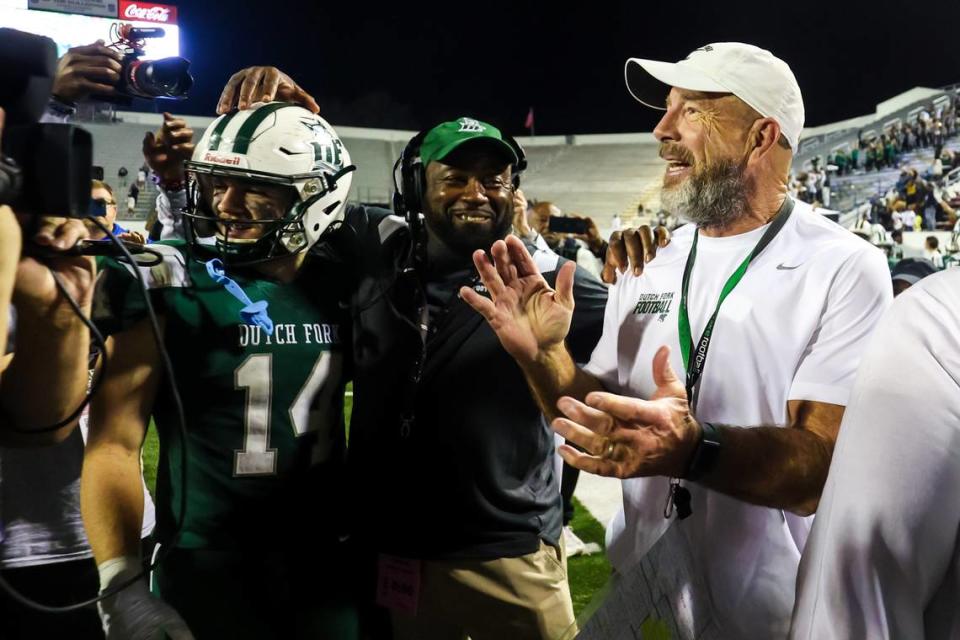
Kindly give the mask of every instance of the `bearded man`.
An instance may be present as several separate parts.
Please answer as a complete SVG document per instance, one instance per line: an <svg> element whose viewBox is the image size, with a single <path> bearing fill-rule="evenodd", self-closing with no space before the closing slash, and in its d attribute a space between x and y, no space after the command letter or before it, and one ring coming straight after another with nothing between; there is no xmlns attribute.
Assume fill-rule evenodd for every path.
<svg viewBox="0 0 960 640"><path fill-rule="evenodd" d="M765 50L739 42L706 45L676 64L631 58L626 65L627 88L642 104L666 110L655 130L667 167L662 184L664 208L689 220L638 277L626 272L609 291L603 335L586 368L577 368L563 344L573 309L571 265L561 268L554 288L547 286L519 241L496 242L491 260L481 251L473 255L491 300L463 288L460 295L488 320L508 352L518 361L544 412L555 419L552 426L568 443L559 450L568 463L587 472L623 478L624 506L608 530L608 553L619 574L633 569L674 522L688 574L676 593L698 588L713 610L690 605L684 612L696 630L711 626L717 637L781 639L788 633L799 559L829 469L832 452L861 353L876 322L891 300L886 266L881 252L788 196L787 179L803 125L804 111L799 87L788 65Z"/></svg>

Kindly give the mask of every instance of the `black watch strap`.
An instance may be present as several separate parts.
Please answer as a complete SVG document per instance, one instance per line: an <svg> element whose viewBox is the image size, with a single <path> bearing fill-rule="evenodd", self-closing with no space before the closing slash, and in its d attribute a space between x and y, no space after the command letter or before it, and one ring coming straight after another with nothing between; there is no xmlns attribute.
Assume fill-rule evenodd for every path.
<svg viewBox="0 0 960 640"><path fill-rule="evenodd" d="M722 442L720 429L711 423L701 422L701 439L691 459L683 479L696 481L712 470L720 451Z"/></svg>

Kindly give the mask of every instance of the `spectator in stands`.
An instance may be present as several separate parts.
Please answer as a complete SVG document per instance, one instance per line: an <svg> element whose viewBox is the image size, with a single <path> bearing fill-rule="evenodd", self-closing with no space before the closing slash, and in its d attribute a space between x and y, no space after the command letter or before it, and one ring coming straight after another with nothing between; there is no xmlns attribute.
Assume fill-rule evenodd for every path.
<svg viewBox="0 0 960 640"><path fill-rule="evenodd" d="M849 160L849 165L850 173L852 173L859 168L860 164L860 151L859 146L855 145L851 148Z"/></svg>
<svg viewBox="0 0 960 640"><path fill-rule="evenodd" d="M933 184L927 184L923 196L921 208L923 219L923 228L926 230L935 230L937 227L937 221L941 213L941 209L939 201L936 195L936 190Z"/></svg>
<svg viewBox="0 0 960 640"><path fill-rule="evenodd" d="M846 175L849 161L848 157L842 148L835 153L834 162L837 168L837 175L842 176Z"/></svg>
<svg viewBox="0 0 960 640"><path fill-rule="evenodd" d="M622 221L619 213L615 213L611 219L611 231L619 231L622 226Z"/></svg>
<svg viewBox="0 0 960 640"><path fill-rule="evenodd" d="M910 152L914 150L919 144L916 125L907 125L906 131L904 151Z"/></svg>
<svg viewBox="0 0 960 640"><path fill-rule="evenodd" d="M906 209L905 201L898 200L894 205L891 217L891 229L894 231L901 231L905 228L911 231L913 222L915 218L915 213L911 210Z"/></svg>
<svg viewBox="0 0 960 640"><path fill-rule="evenodd" d="M896 150L893 142L892 137L884 136L884 141L883 148L884 166L888 168L892 168L896 166Z"/></svg>
<svg viewBox="0 0 960 640"><path fill-rule="evenodd" d="M939 248L939 239L935 236L928 236L925 240L925 245L923 255L924 258L930 261L937 270L940 270L944 268L943 255Z"/></svg>
<svg viewBox="0 0 960 640"><path fill-rule="evenodd" d="M136 183L130 185L127 196L127 215L131 217L134 216L139 196L140 190Z"/></svg>
<svg viewBox="0 0 960 640"><path fill-rule="evenodd" d="M960 219L955 218L956 221L952 229L951 236L947 249L949 253L954 254L960 252ZM951 255L951 259L956 257Z"/></svg>
<svg viewBox="0 0 960 640"><path fill-rule="evenodd" d="M872 225L869 219L869 211L860 211L858 217L858 218L853 227L853 231L862 231L867 232L871 229Z"/></svg>
<svg viewBox="0 0 960 640"><path fill-rule="evenodd" d="M907 208L915 210L919 208L925 197L926 189L926 185L923 180L918 177L917 169L908 169L903 185L900 191L900 195L905 201Z"/></svg>
<svg viewBox="0 0 960 640"><path fill-rule="evenodd" d="M806 173L806 202L811 203L819 200L818 193L819 173L815 167Z"/></svg>
<svg viewBox="0 0 960 640"><path fill-rule="evenodd" d="M942 159L940 156L936 156L933 162L930 173L931 173L931 177L935 184L940 184L942 181L944 172L944 168Z"/></svg>
<svg viewBox="0 0 960 640"><path fill-rule="evenodd" d="M635 213L627 222L627 228L637 228L647 223L646 217L647 215L643 204L639 203Z"/></svg>
<svg viewBox="0 0 960 640"><path fill-rule="evenodd" d="M128 169L124 166L121 166L118 170L118 183L121 190L125 188L127 184Z"/></svg>
<svg viewBox="0 0 960 640"><path fill-rule="evenodd" d="M138 190L144 189L146 181L148 168L146 164L143 164L137 173L137 184Z"/></svg>
<svg viewBox="0 0 960 640"><path fill-rule="evenodd" d="M790 196L800 199L800 181L792 170L788 177L787 186L788 192Z"/></svg>
<svg viewBox="0 0 960 640"><path fill-rule="evenodd" d="M894 230L891 234L892 244L889 255L890 260L895 263L903 259L903 231L902 230Z"/></svg>
<svg viewBox="0 0 960 640"><path fill-rule="evenodd" d="M945 141L945 133L943 124L939 119L933 123L931 138L931 143L934 147L934 157L939 158L942 152Z"/></svg>
<svg viewBox="0 0 960 640"><path fill-rule="evenodd" d="M954 152L949 149L944 149L941 155L941 159L943 170L946 173L955 168L955 156Z"/></svg>
<svg viewBox="0 0 960 640"><path fill-rule="evenodd" d="M918 123L917 128L918 147L925 148L930 145L929 127L928 129L929 114L925 111L921 113L921 118ZM926 120L923 117L926 113Z"/></svg>

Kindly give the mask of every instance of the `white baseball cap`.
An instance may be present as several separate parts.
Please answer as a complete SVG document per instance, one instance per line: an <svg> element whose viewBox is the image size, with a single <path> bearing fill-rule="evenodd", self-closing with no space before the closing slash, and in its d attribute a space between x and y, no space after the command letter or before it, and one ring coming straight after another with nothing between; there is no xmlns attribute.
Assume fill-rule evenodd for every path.
<svg viewBox="0 0 960 640"><path fill-rule="evenodd" d="M801 92L793 73L787 64L767 50L744 43L725 42L706 45L691 52L684 60L674 63L635 58L628 59L625 66L625 78L628 90L635 99L649 107L664 110L666 97L670 86L694 91L731 93L761 114L776 120L795 154L804 123L804 108Z"/></svg>

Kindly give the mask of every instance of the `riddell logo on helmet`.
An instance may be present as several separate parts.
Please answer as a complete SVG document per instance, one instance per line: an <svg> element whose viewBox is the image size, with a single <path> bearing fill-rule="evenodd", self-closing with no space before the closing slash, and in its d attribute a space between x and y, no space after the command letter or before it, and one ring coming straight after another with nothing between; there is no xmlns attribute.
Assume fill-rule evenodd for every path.
<svg viewBox="0 0 960 640"><path fill-rule="evenodd" d="M236 155L230 156L222 155L210 152L206 152L204 156L204 162L226 165L239 166L241 161L240 156Z"/></svg>
<svg viewBox="0 0 960 640"><path fill-rule="evenodd" d="M128 1L121 1L120 16L122 19L170 24L176 24L176 7L171 6L140 2L132 2Z"/></svg>

